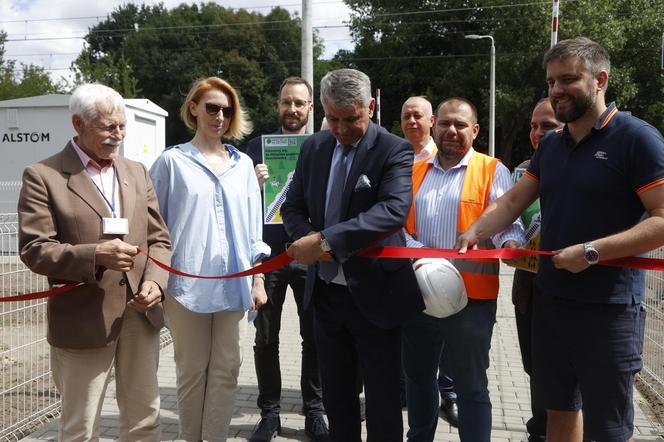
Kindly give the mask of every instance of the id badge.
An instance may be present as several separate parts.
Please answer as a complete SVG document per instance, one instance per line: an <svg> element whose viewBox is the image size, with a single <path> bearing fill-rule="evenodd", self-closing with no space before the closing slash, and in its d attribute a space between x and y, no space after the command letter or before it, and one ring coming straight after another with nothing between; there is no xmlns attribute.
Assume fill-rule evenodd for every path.
<svg viewBox="0 0 664 442"><path fill-rule="evenodd" d="M105 235L125 235L129 233L128 224L128 218L106 218L106 217L102 219L102 233Z"/></svg>

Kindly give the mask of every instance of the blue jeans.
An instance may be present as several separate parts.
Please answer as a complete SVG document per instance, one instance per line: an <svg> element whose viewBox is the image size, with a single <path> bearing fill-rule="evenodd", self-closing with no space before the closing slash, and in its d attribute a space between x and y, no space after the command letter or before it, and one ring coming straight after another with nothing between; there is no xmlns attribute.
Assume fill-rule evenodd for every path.
<svg viewBox="0 0 664 442"><path fill-rule="evenodd" d="M490 442L491 422L491 409L486 372L489 366L489 351L496 314L496 301L476 300L469 300L468 306L460 312L448 318L437 319L422 313L404 325L402 335L402 362L406 378L409 429L407 434L408 442L431 442L434 438L438 420L438 388L436 376L443 346L445 349L445 360L450 376L454 379L459 415L459 433L461 441L480 442Z"/></svg>

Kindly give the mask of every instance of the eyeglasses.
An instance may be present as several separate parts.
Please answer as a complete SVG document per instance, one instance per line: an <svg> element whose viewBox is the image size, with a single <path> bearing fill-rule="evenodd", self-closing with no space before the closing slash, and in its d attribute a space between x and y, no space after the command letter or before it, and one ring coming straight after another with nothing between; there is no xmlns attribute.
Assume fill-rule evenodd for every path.
<svg viewBox="0 0 664 442"><path fill-rule="evenodd" d="M284 100L279 100L279 105L286 108L289 108L294 105L296 109L302 109L310 103L310 101L302 100L294 100L282 99Z"/></svg>
<svg viewBox="0 0 664 442"><path fill-rule="evenodd" d="M120 124L98 125L94 125L94 127L105 132L109 133L113 133L118 129L122 132L124 132L127 126L123 123Z"/></svg>
<svg viewBox="0 0 664 442"><path fill-rule="evenodd" d="M234 112L234 108L230 106L226 107L211 103L205 103L205 109L207 114L211 116L215 116L219 114L220 110L222 113L224 118L231 118Z"/></svg>

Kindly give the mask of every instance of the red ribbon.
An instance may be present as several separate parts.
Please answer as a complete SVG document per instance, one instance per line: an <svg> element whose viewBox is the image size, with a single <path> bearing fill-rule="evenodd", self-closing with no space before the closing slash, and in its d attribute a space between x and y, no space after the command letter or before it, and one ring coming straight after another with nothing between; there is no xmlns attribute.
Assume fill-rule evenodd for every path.
<svg viewBox="0 0 664 442"><path fill-rule="evenodd" d="M534 255L554 255L552 251L538 251L534 250L505 248L497 249L484 249L468 250L465 254L461 254L455 249L415 248L386 246L388 247L372 246L361 251L357 256L383 258L435 258L458 259L514 259ZM177 270L151 257L146 251L139 248L139 252L143 253L159 267L169 272L180 276L203 279L226 279L235 278L270 272L289 264L293 259L284 252L269 260L253 268L232 274L215 276L209 275L195 275ZM664 271L664 259L633 257L603 261L599 261L601 265L615 267L634 268L646 270ZM70 283L63 286L47 291L0 298L0 302L25 301L53 296L68 292L82 283Z"/></svg>
<svg viewBox="0 0 664 442"><path fill-rule="evenodd" d="M50 290L6 297L0 297L0 302L6 302L25 301L44 298L53 296L68 292L82 283L73 282Z"/></svg>
<svg viewBox="0 0 664 442"><path fill-rule="evenodd" d="M144 254L158 266L167 271L176 275L193 278L204 279L228 279L254 275L255 274L270 272L285 266L294 260L284 252L269 260L257 266L247 270L232 274L218 276L198 275L187 273L173 268L155 259L143 250L139 248L139 252Z"/></svg>

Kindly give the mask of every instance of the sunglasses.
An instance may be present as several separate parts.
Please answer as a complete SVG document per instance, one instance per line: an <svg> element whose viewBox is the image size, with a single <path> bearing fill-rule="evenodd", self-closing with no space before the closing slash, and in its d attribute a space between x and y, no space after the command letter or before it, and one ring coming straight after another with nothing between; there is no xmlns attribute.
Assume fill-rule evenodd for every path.
<svg viewBox="0 0 664 442"><path fill-rule="evenodd" d="M221 111L224 118L231 118L234 112L234 108L230 106L226 107L211 103L205 103L205 109L207 114L211 116L216 116Z"/></svg>

